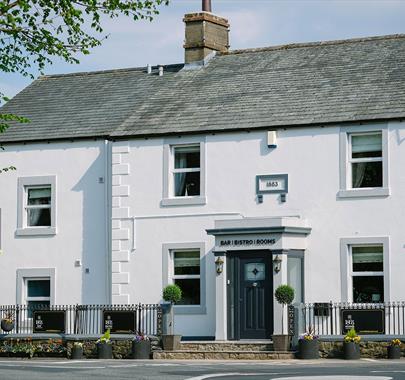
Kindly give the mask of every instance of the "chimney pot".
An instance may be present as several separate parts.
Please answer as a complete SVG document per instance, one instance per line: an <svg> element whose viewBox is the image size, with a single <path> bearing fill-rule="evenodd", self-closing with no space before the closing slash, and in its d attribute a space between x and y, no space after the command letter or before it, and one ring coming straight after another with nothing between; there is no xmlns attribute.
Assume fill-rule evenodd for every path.
<svg viewBox="0 0 405 380"><path fill-rule="evenodd" d="M202 0L202 11L207 12L212 12L211 0Z"/></svg>
<svg viewBox="0 0 405 380"><path fill-rule="evenodd" d="M159 76L163 76L164 68L163 66L159 66Z"/></svg>

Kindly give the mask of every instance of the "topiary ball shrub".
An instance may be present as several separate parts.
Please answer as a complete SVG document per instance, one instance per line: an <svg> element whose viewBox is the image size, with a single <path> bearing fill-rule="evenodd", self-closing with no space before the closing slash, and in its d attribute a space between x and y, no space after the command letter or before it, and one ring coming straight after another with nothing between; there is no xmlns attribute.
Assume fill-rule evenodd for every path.
<svg viewBox="0 0 405 380"><path fill-rule="evenodd" d="M276 289L275 294L275 296L278 303L284 305L288 305L292 303L294 298L294 290L291 286L287 285L281 285Z"/></svg>
<svg viewBox="0 0 405 380"><path fill-rule="evenodd" d="M179 286L175 284L171 284L173 285L167 285L163 290L163 299L164 301L172 303L172 304L176 303L180 301L182 297L182 292Z"/></svg>

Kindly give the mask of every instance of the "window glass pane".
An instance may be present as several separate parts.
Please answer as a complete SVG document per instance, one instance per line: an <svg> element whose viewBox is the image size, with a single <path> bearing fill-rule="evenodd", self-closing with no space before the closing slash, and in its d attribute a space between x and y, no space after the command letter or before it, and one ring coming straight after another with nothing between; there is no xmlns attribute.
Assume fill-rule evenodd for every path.
<svg viewBox="0 0 405 380"><path fill-rule="evenodd" d="M181 251L179 252L174 252L174 275L196 275L200 274L200 251Z"/></svg>
<svg viewBox="0 0 405 380"><path fill-rule="evenodd" d="M30 205L50 205L51 203L51 188L47 187L48 188L34 188L28 189L28 200L27 204Z"/></svg>
<svg viewBox="0 0 405 380"><path fill-rule="evenodd" d="M200 195L200 172L178 173L174 173L175 189L175 196L193 196Z"/></svg>
<svg viewBox="0 0 405 380"><path fill-rule="evenodd" d="M181 148L175 148L174 152L175 158L175 169L186 168L200 168L200 151L199 147L183 147Z"/></svg>
<svg viewBox="0 0 405 380"><path fill-rule="evenodd" d="M378 157L382 157L382 137L381 132L377 134L363 135L352 135L352 158Z"/></svg>
<svg viewBox="0 0 405 380"><path fill-rule="evenodd" d="M27 282L27 296L30 297L49 297L50 295L50 280L30 280L28 281Z"/></svg>
<svg viewBox="0 0 405 380"><path fill-rule="evenodd" d="M383 276L353 276L353 302L358 303L384 302L384 291Z"/></svg>
<svg viewBox="0 0 405 380"><path fill-rule="evenodd" d="M174 279L174 283L179 286L182 291L182 299L176 304L181 305L200 305L200 279Z"/></svg>
<svg viewBox="0 0 405 380"><path fill-rule="evenodd" d="M265 263L249 263L245 264L245 280L248 281L258 281L265 280L265 274L266 276L265 269Z"/></svg>
<svg viewBox="0 0 405 380"><path fill-rule="evenodd" d="M30 226L51 226L51 212L50 214L51 209L50 208L46 208L40 209L37 208L33 209L28 209L27 212L27 225Z"/></svg>
<svg viewBox="0 0 405 380"><path fill-rule="evenodd" d="M303 302L302 295L302 258L298 257L288 257L287 262L287 280L288 284L294 288L295 292L293 303L299 302Z"/></svg>
<svg viewBox="0 0 405 380"><path fill-rule="evenodd" d="M381 272L383 271L383 246L368 246L366 247L352 247L352 253L353 271L356 272L368 271Z"/></svg>
<svg viewBox="0 0 405 380"><path fill-rule="evenodd" d="M378 187L382 187L383 183L382 168L382 160L377 162L372 162L352 163L352 188Z"/></svg>

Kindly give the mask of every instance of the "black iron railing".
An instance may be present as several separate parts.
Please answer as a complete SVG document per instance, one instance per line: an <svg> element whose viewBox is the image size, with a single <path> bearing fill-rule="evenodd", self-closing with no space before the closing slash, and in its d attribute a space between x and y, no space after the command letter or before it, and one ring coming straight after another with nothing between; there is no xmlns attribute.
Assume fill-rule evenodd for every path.
<svg viewBox="0 0 405 380"><path fill-rule="evenodd" d="M350 328L352 321L357 321L357 326L354 326L356 330L363 329L363 334L405 335L405 302L399 302L371 303L336 303L332 302L326 303L308 303L300 305L301 316L303 323L300 333L313 329L316 335L341 335ZM361 312L366 312L363 317Z"/></svg>
<svg viewBox="0 0 405 380"><path fill-rule="evenodd" d="M11 317L14 325L13 329L9 332L0 329L0 333L27 334L32 334L34 330L33 320L34 312L53 311L60 311L64 312L64 334L70 334L93 335L101 335L105 330L105 312L114 311L133 312L134 316L135 332L150 335L156 335L158 336L162 334L162 309L160 305L156 304L134 304L132 305L33 305L0 305L0 319Z"/></svg>

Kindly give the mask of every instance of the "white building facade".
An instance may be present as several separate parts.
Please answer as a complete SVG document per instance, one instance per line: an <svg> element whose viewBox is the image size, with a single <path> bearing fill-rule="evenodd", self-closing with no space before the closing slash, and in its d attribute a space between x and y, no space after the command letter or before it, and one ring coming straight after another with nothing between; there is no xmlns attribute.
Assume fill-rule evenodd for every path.
<svg viewBox="0 0 405 380"><path fill-rule="evenodd" d="M266 339L281 331L281 309L274 299L274 288L283 283L295 287L295 302L340 302L371 303L403 300L401 281L405 260L404 224L405 182L402 175L405 152L404 94L392 100L405 84L396 80L375 84L380 91L374 98L365 92L375 77L396 75L379 61L369 71L359 67L364 76L349 83L335 72L349 73L363 55L351 53L364 47L373 63L377 53L387 51L405 61L404 36L382 38L246 52L213 54L209 50L196 64L191 41L185 67L165 66L163 76L138 70L78 74L40 79L10 102L16 111L26 111L40 131L29 130L25 138L13 125L2 137L1 163L13 164L18 170L0 174L1 241L0 276L3 290L0 304L109 304L161 303L163 286L176 282L183 290L183 299L175 308L177 334L202 339ZM88 101L97 81L114 82L122 101L101 106ZM55 100L55 120L46 125L35 111L48 104L47 99L31 104L32 92L50 93L49 88L60 89ZM227 21L205 13L193 15L193 23L204 22L226 27ZM78 102L88 103L82 113L79 103L72 105L64 103L70 88L80 83ZM123 111L124 85L132 86L141 94ZM305 103L315 88L304 80L315 76L320 89L310 105ZM343 47L350 50L338 67L331 67L335 57ZM58 106L77 109L78 118L63 116L66 112ZM291 62L296 56L306 62L298 70ZM264 71L281 79L274 90L274 80L260 74ZM290 69L288 87L282 78L285 67ZM249 86L256 81L263 86L249 94ZM327 76L344 95L333 92ZM121 115L119 120L107 120L114 112ZM97 113L108 126L101 130L102 121L96 122ZM82 126L72 132L66 120L71 120L73 127ZM150 91L146 100L141 91ZM52 124L62 126L54 132ZM94 113L87 115L90 106Z"/></svg>

